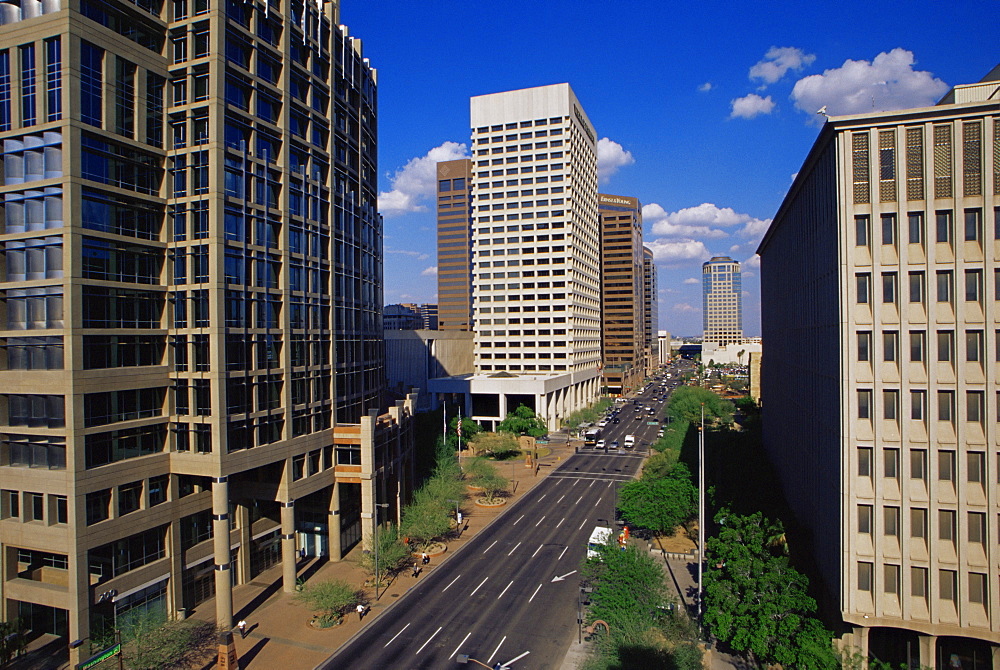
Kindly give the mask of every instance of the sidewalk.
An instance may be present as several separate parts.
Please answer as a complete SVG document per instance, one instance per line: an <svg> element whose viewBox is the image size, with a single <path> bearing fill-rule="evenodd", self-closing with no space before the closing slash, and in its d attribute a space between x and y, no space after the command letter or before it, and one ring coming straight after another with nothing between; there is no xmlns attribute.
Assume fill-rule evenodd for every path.
<svg viewBox="0 0 1000 670"><path fill-rule="evenodd" d="M261 574L248 584L238 586L233 590L234 621L246 620L248 625L246 638L235 635L240 668L259 670L279 668L295 670L312 668L331 655L363 627L376 618L391 604L438 566L539 482L563 460L574 453L573 443L553 442L546 445L553 451L539 461L541 466L536 477L533 468L525 468L523 459L498 464L499 473L515 481L514 492L508 505L494 509L480 508L467 501L463 515L464 529L461 538L449 540L446 554L432 559L416 579L406 570L394 579L376 603L372 592L371 609L361 622L353 613L339 626L321 630L308 626L312 611L282 590L282 567L278 565ZM340 579L360 586L367 575L358 564L362 549L359 543L339 562L333 563L324 558L306 560L298 564L298 576L310 582ZM216 603L211 599L200 604L189 616L214 621ZM204 669L215 667L214 659Z"/></svg>

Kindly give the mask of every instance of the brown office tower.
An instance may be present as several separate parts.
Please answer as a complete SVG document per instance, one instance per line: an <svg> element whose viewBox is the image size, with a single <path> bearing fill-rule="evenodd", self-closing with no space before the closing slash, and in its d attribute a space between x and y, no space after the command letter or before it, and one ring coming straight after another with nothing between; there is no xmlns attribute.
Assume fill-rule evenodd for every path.
<svg viewBox="0 0 1000 670"><path fill-rule="evenodd" d="M646 339L645 290L641 204L634 197L598 194L598 206L600 215L602 344L602 383L605 393L612 396L623 395L641 386L645 376L644 348Z"/></svg>
<svg viewBox="0 0 1000 670"><path fill-rule="evenodd" d="M334 560L371 530L377 504L407 493L408 399L380 417L383 389L381 220L376 209L376 77L356 41L339 24L338 2L183 0L29 0L0 6L0 300L0 600L3 619L18 617L33 631L97 643L142 611L168 617L210 607L220 627L232 625L232 591L277 565L285 591L294 591L298 558L328 555ZM70 653L75 664L88 648L84 643Z"/></svg>
<svg viewBox="0 0 1000 670"><path fill-rule="evenodd" d="M438 192L437 209L438 233L438 298L437 329L472 331L472 297L471 292L472 270L472 242L471 213L472 161L467 158L437 163Z"/></svg>

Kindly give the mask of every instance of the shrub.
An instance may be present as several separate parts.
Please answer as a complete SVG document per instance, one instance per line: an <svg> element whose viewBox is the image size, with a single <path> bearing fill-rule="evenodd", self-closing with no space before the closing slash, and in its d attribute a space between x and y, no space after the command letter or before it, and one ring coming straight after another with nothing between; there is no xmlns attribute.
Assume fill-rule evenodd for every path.
<svg viewBox="0 0 1000 670"><path fill-rule="evenodd" d="M337 579L311 584L307 584L305 588L295 594L295 599L304 603L312 609L318 611L320 617L325 617L329 620L341 618L365 599L365 592L351 586L347 581Z"/></svg>

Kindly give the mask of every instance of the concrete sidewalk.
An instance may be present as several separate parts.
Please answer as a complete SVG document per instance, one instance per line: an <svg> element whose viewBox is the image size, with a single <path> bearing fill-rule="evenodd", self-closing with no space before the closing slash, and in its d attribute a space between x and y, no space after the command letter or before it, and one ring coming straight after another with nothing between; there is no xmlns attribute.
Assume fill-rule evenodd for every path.
<svg viewBox="0 0 1000 670"><path fill-rule="evenodd" d="M371 609L361 622L355 614L348 615L340 626L321 630L309 626L312 613L310 609L294 600L294 594L282 592L281 565L273 567L247 584L238 586L233 590L234 621L247 620L249 630L244 640L235 635L240 668L297 670L313 668L332 654L363 627L383 613L387 607L438 566L539 482L567 457L574 453L574 442L552 442L546 445L553 451L542 459L536 476L534 468L525 468L523 459L497 465L500 473L516 482L509 505L494 509L476 507L468 500L464 507L462 537L448 541L448 552L431 560L416 579L405 570L391 582L376 603L371 593ZM341 579L361 587L367 575L358 564L363 550L359 543L339 562L333 563L323 558L300 561L297 575L307 583L335 579ZM212 599L199 604L189 616L214 621L216 602ZM201 667L206 668L216 667L213 660Z"/></svg>

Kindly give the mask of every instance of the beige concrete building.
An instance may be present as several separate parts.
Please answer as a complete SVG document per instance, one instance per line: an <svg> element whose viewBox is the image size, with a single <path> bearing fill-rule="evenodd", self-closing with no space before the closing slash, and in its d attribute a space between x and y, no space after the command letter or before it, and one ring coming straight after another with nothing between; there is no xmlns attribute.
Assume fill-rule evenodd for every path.
<svg viewBox="0 0 1000 670"><path fill-rule="evenodd" d="M728 257L718 256L711 259L703 264L703 342L724 345L743 340L742 321L742 275L739 263Z"/></svg>
<svg viewBox="0 0 1000 670"><path fill-rule="evenodd" d="M142 611L183 616L214 596L219 626L232 625L232 589L280 562L286 590L294 590L298 556L328 555L335 561L373 527L375 503L391 505L381 518L393 517L409 491L412 396L384 411L381 219L376 210L376 77L357 41L338 23L339 3L73 2L46 1L4 5L0 14L0 357L0 597L3 618L20 617L35 634L53 633L69 640L95 639ZM87 645L72 651L75 663Z"/></svg>
<svg viewBox="0 0 1000 670"><path fill-rule="evenodd" d="M998 477L1000 470L1000 308L1000 67L980 83L956 87L936 107L828 118L761 245L763 341L768 362L761 368L765 443L799 523L810 532L813 554L831 603L853 631L846 640L884 660L940 668L1000 668L1000 565Z"/></svg>
<svg viewBox="0 0 1000 670"><path fill-rule="evenodd" d="M634 197L599 194L598 200L601 223L601 289L602 311L602 384L604 394L617 397L642 387L646 373L646 305L646 270L643 257L641 203Z"/></svg>

